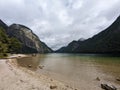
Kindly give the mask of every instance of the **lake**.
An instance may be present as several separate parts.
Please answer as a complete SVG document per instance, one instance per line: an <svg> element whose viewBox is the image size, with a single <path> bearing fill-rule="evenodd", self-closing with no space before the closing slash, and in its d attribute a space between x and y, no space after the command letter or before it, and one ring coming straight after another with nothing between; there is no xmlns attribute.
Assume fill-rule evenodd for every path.
<svg viewBox="0 0 120 90"><path fill-rule="evenodd" d="M87 54L58 54L55 53L51 54L38 54L37 56L33 57L28 57L20 59L17 60L19 65L23 66L21 67L26 67L29 69L41 74L41 73L45 75L60 81L73 87L78 89L79 90L101 90L100 85L102 83L106 83L114 85L120 88L120 82L116 80L116 78L120 78L120 57L116 57L105 55ZM40 69L39 66L44 66L43 69ZM28 65L32 65L32 67L30 68L28 68ZM100 80L100 81L95 79L98 77Z"/></svg>

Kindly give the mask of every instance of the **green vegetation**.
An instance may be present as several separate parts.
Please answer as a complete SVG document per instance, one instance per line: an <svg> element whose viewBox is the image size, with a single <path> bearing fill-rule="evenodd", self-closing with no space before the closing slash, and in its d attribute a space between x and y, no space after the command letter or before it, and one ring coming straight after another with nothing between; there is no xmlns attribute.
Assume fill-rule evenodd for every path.
<svg viewBox="0 0 120 90"><path fill-rule="evenodd" d="M21 46L21 44L18 40L18 39L12 37L12 38L9 39L9 52L14 53L16 53L20 52Z"/></svg>
<svg viewBox="0 0 120 90"><path fill-rule="evenodd" d="M14 37L10 38L9 38L5 32L5 31L1 26L0 28L0 57L8 56L7 55L7 53L18 53L20 51L21 47L21 43L15 38Z"/></svg>

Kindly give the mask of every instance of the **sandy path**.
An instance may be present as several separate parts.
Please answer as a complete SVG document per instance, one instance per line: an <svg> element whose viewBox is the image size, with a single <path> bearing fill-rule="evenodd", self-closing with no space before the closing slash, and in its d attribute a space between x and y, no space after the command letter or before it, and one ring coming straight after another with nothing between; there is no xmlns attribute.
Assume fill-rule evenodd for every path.
<svg viewBox="0 0 120 90"><path fill-rule="evenodd" d="M7 60L0 60L0 90L51 90L50 88L51 86L55 89L51 89L54 90L76 90L60 82L47 77L43 75L36 74L36 73L24 68L20 67L16 65L16 59L9 59Z"/></svg>

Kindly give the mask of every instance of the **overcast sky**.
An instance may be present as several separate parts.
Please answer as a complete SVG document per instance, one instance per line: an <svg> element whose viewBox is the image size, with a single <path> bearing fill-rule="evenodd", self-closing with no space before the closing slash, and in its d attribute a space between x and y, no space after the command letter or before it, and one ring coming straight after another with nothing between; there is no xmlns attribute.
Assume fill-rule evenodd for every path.
<svg viewBox="0 0 120 90"><path fill-rule="evenodd" d="M66 45L73 40L77 40L81 38L86 38L84 39L91 37L96 34L108 27L120 14L120 0L0 0L0 19L1 19L6 23L9 25L13 23L16 23L25 25L32 29L34 33L38 35L40 39L41 40L47 44L47 45L53 49L57 49L61 47Z"/></svg>

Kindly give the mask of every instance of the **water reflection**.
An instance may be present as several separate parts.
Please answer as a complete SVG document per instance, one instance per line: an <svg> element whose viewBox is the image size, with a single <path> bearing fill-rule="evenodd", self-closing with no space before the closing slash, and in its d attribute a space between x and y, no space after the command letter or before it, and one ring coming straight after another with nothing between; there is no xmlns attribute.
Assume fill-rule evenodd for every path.
<svg viewBox="0 0 120 90"><path fill-rule="evenodd" d="M21 59L18 60L18 64L24 67L27 67L28 69L28 65L32 65L31 69L30 67L29 69L33 70L39 73L42 73L49 76L50 77L57 79L65 83L73 85L76 87L81 88L81 90L88 90L88 88L90 88L89 90L94 90L96 82L94 81L96 77L99 77L106 80L113 81L113 78L115 81L115 78L120 76L120 57L113 57L103 56L92 54L88 55L84 54L40 54L35 57L32 57ZM37 67L40 65L44 65L45 66L42 71ZM110 76L112 76L112 78L107 78ZM87 83L87 87L85 86ZM99 90L99 89L100 88L96 89Z"/></svg>
<svg viewBox="0 0 120 90"><path fill-rule="evenodd" d="M37 57L34 57L30 56L32 57L27 57L20 59L17 60L17 62L20 66L28 68L28 69L36 71L39 65L40 61Z"/></svg>

